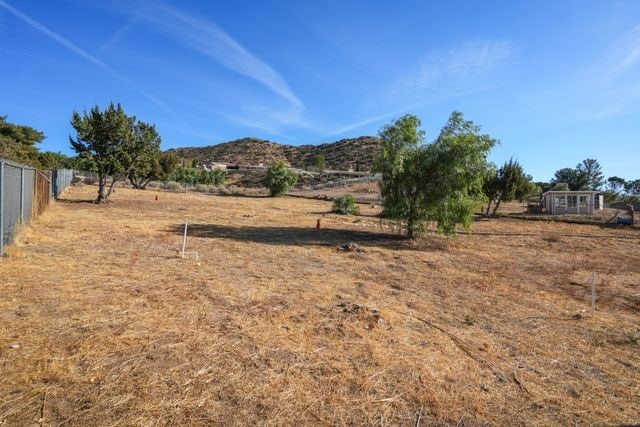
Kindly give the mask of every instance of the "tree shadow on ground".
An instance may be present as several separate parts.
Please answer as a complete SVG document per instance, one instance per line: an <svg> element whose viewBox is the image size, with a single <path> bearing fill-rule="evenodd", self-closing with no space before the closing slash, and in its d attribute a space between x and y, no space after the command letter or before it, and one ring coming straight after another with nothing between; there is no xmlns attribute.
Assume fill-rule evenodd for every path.
<svg viewBox="0 0 640 427"><path fill-rule="evenodd" d="M208 194L220 197L228 197L249 198L258 198L256 199L272 198L272 196L266 195L256 194L252 194L230 193L199 193L202 194Z"/></svg>
<svg viewBox="0 0 640 427"><path fill-rule="evenodd" d="M57 198L56 201L60 203L81 204L95 204L95 199L73 199L61 198Z"/></svg>
<svg viewBox="0 0 640 427"><path fill-rule="evenodd" d="M288 227L266 226L261 227L253 226L233 226L210 224L188 224L188 236L203 238L220 238L231 239L244 242L253 242L274 245L281 245L304 246L308 245L319 246L334 246L343 245L349 242L354 242L368 246L377 246L392 249L417 250L425 250L424 245L417 246L410 240L403 236L387 233L357 230L322 228L321 229ZM184 234L184 224L178 224L172 227L169 231L180 235Z"/></svg>

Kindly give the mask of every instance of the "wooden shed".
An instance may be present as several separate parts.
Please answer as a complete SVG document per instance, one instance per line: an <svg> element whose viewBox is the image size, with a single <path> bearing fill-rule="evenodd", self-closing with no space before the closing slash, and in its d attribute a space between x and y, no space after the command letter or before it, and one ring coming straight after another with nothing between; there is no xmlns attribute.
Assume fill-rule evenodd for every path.
<svg viewBox="0 0 640 427"><path fill-rule="evenodd" d="M596 210L602 210L604 202L603 196L596 191L549 191L542 194L542 205L545 212L556 215L563 214L593 215Z"/></svg>

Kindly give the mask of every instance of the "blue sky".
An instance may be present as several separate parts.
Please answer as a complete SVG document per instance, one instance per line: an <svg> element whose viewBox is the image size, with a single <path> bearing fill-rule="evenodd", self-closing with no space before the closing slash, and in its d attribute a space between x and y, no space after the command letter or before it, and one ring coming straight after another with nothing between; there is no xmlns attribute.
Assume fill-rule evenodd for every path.
<svg viewBox="0 0 640 427"><path fill-rule="evenodd" d="M301 1L162 1L0 0L0 115L42 130L48 136L40 148L69 154L70 114L99 104L102 108L110 101L121 102L127 112L156 125L163 139L163 148L209 145L251 135L287 144L325 143L342 138L376 134L381 126L408 112L421 117L429 139L435 138L452 110L459 110L502 143L491 153L491 160L499 164L514 156L536 180L549 180L557 169L574 166L584 158L598 158L607 176L640 177L640 1L497 1L367 1L345 0Z"/></svg>

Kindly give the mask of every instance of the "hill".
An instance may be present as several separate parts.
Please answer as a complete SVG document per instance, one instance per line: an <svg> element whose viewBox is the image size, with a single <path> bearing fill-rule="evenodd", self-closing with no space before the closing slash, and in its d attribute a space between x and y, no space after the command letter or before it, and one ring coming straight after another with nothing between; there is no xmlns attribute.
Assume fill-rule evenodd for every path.
<svg viewBox="0 0 640 427"><path fill-rule="evenodd" d="M180 157L188 159L194 159L200 162L218 162L227 163L250 164L256 165L261 163L268 165L278 161L282 161L294 167L302 168L306 165L310 164L314 155L321 154L325 157L327 169L347 170L352 167L357 170L370 170L374 160L380 150L378 137L362 136L357 138L343 139L335 142L318 145L305 145L295 146L282 144L257 138L245 138L210 146L177 148L168 150Z"/></svg>

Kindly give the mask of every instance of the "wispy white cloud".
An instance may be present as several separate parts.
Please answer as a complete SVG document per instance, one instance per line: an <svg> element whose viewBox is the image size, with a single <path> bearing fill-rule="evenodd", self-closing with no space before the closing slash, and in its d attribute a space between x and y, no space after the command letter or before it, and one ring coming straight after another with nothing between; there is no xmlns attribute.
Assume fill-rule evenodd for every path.
<svg viewBox="0 0 640 427"><path fill-rule="evenodd" d="M592 109L597 111L592 115L592 119L599 120L627 113L630 109L637 108L640 100L640 85L638 85L638 71L640 67L640 25L636 25L613 42L594 65L588 68L583 79L586 89L596 106Z"/></svg>
<svg viewBox="0 0 640 427"><path fill-rule="evenodd" d="M398 116L409 110L403 109L392 112L371 117L352 123L340 126L332 131L328 132L328 136L334 136L346 133L371 124L393 117Z"/></svg>
<svg viewBox="0 0 640 427"><path fill-rule="evenodd" d="M137 14L137 18L148 22L154 26L158 31L179 41L186 47L206 56L221 64L225 67L258 82L285 99L295 108L302 109L303 104L291 89L285 79L268 64L255 56L212 21L191 15L162 3L154 2L139 10Z"/></svg>
<svg viewBox="0 0 640 427"><path fill-rule="evenodd" d="M608 54L609 70L608 77L613 78L621 75L633 68L640 63L640 25L638 25L614 42Z"/></svg>
<svg viewBox="0 0 640 427"><path fill-rule="evenodd" d="M494 73L512 56L512 45L506 41L484 40L473 40L444 51L433 52L414 70L398 78L386 92L386 98L390 100L397 99L405 100L428 94L441 97L460 96L488 89L497 83Z"/></svg>
<svg viewBox="0 0 640 427"><path fill-rule="evenodd" d="M123 82L153 103L171 115L178 121L183 122L178 116L167 104L157 97L141 89L130 80L117 72L102 61L85 51L69 40L52 31L44 25L25 14L2 0L0 0L0 7L6 10L30 26L79 56L90 63L102 69L115 78Z"/></svg>
<svg viewBox="0 0 640 427"><path fill-rule="evenodd" d="M128 31L138 22L138 17L132 17L126 21L124 25L119 28L106 40L98 50L99 54L109 49L114 44Z"/></svg>

